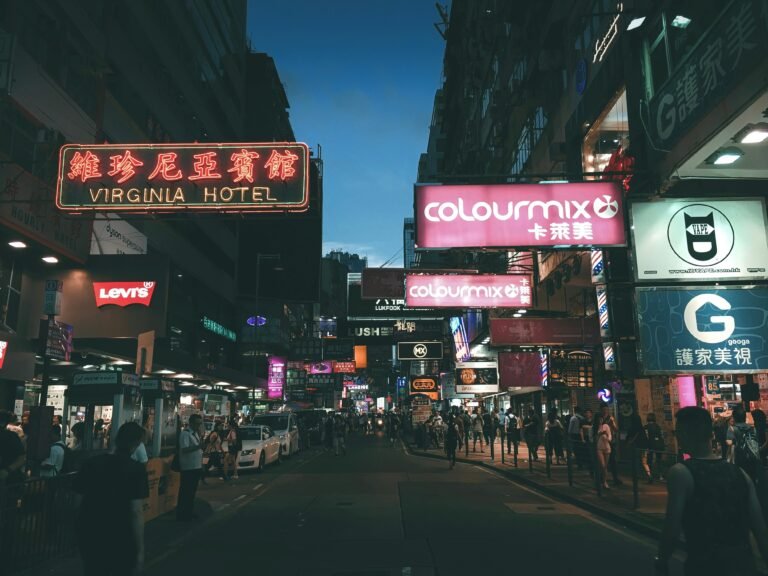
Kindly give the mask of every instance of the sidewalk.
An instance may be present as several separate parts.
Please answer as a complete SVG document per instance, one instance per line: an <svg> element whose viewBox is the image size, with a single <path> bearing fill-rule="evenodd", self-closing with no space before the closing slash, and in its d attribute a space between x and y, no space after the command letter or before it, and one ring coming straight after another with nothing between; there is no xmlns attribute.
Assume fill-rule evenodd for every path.
<svg viewBox="0 0 768 576"><path fill-rule="evenodd" d="M515 467L512 455L505 454L503 463L499 439L494 444L494 457L492 461L489 445L484 448L484 453L472 451L471 442L468 455L464 449L457 451L457 461L481 466L497 471L514 481L531 487L547 495L566 501L612 521L627 526L652 538L657 538L661 532L667 499L666 484L662 481L650 485L642 479L638 483L638 507L634 507L633 486L630 463L620 461L620 475L623 485L615 486L609 481L611 488L598 495L594 482L586 470L579 471L572 465L573 485L569 486L567 466L551 464L548 478L543 445L539 449L538 460L530 464L527 446L521 443L519 447L517 467ZM445 459L444 449L432 448L425 450L409 438L407 442L410 452L415 455Z"/></svg>

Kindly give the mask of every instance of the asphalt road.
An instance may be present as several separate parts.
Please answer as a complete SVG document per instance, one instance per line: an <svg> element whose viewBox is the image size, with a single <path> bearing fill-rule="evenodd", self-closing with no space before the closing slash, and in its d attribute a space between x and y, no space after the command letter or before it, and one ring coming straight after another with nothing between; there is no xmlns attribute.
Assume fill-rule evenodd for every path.
<svg viewBox="0 0 768 576"><path fill-rule="evenodd" d="M381 437L350 437L348 455L339 456L317 449L303 453L260 474L251 474L223 488L210 488L207 504L210 508L206 519L172 541L149 545L146 571L148 575L225 573L229 574L398 576L500 574L518 573L588 575L605 572L627 576L653 574L652 563L656 544L571 506L553 501L477 466L460 464L452 471L441 461L408 455L400 446L392 447Z"/></svg>

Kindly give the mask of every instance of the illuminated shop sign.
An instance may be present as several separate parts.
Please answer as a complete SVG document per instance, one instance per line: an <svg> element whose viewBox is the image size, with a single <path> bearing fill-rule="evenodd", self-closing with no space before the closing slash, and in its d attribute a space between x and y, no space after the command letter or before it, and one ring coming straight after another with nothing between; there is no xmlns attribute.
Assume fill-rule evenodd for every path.
<svg viewBox="0 0 768 576"><path fill-rule="evenodd" d="M237 336L234 331L211 319L205 316L201 320L202 326L207 330L224 338L233 342L237 341Z"/></svg>
<svg viewBox="0 0 768 576"><path fill-rule="evenodd" d="M430 377L419 376L417 377L412 377L410 385L410 395L418 394L422 394L427 396L434 401L439 401L439 385L436 377Z"/></svg>
<svg viewBox="0 0 768 576"><path fill-rule="evenodd" d="M406 274L406 302L408 306L493 308L502 307L531 307L531 275L432 275Z"/></svg>
<svg viewBox="0 0 768 576"><path fill-rule="evenodd" d="M451 317L449 323L454 343L456 361L467 361L470 357L470 353L469 342L463 317Z"/></svg>
<svg viewBox="0 0 768 576"><path fill-rule="evenodd" d="M419 248L462 248L547 246L552 247L587 246L625 246L625 237L622 194L619 184L611 182L591 182L587 183L515 185L417 185L415 189L416 243Z"/></svg>
<svg viewBox="0 0 768 576"><path fill-rule="evenodd" d="M356 370L356 365L354 361L336 361L333 367L333 373L354 374Z"/></svg>
<svg viewBox="0 0 768 576"><path fill-rule="evenodd" d="M768 242L766 235L765 201L761 198L737 199L680 199L632 203L631 210L633 228L636 278L641 281L674 280L702 280L763 279L768 277Z"/></svg>
<svg viewBox="0 0 768 576"><path fill-rule="evenodd" d="M93 282L93 288L97 307L101 307L107 305L114 305L123 307L135 304L146 306L150 306L155 287L155 282L147 281L136 281L132 282Z"/></svg>
<svg viewBox="0 0 768 576"><path fill-rule="evenodd" d="M268 376L267 387L269 399L282 399L286 378L286 359L283 357L270 356L268 362Z"/></svg>
<svg viewBox="0 0 768 576"><path fill-rule="evenodd" d="M174 210L195 210L245 212L302 212L308 208L309 177L309 149L304 143L236 143L214 144L187 144L64 145L60 152L56 199L57 206L62 210L74 212L91 211L124 211L147 212Z"/></svg>
<svg viewBox="0 0 768 576"><path fill-rule="evenodd" d="M307 372L310 374L330 374L334 372L334 361L323 361L309 364Z"/></svg>
<svg viewBox="0 0 768 576"><path fill-rule="evenodd" d="M5 360L7 353L8 346L8 342L6 341L0 341L0 369L2 369L4 365Z"/></svg>
<svg viewBox="0 0 768 576"><path fill-rule="evenodd" d="M636 294L640 335L640 354L644 372L661 374L748 373L765 372L768 368L768 300L768 289L747 287L714 287L707 289L665 288L638 288Z"/></svg>
<svg viewBox="0 0 768 576"><path fill-rule="evenodd" d="M439 341L426 341L424 342L399 342L397 345L397 356L398 360L428 360L433 359L438 360L443 358L443 344Z"/></svg>
<svg viewBox="0 0 768 576"><path fill-rule="evenodd" d="M491 393L495 393L499 391L499 385L498 366L496 362L467 362L456 364L456 389L458 393L476 394Z"/></svg>

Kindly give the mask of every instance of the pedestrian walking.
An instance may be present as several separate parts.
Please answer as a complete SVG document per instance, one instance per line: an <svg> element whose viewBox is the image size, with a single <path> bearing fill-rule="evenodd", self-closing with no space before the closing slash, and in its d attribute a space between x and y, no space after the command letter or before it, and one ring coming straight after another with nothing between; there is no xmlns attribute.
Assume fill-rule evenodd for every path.
<svg viewBox="0 0 768 576"><path fill-rule="evenodd" d="M41 462L40 469L40 477L55 477L62 473L64 468L66 452L66 447L62 440L62 434L61 427L57 425L52 425L49 438L50 444L49 454L47 458Z"/></svg>
<svg viewBox="0 0 768 576"><path fill-rule="evenodd" d="M149 485L145 468L129 457L143 439L144 429L134 421L121 425L116 437L114 453L99 455L84 462L74 481L74 490L83 496L76 524L84 576L131 576L141 571L144 559L144 528L143 509L144 501L149 495ZM104 523L105 517L109 519L108 524Z"/></svg>
<svg viewBox="0 0 768 576"><path fill-rule="evenodd" d="M715 442L719 448L721 457L724 460L728 458L729 447L727 441L727 434L729 426L728 419L720 415L716 415L714 422L714 434Z"/></svg>
<svg viewBox="0 0 768 576"><path fill-rule="evenodd" d="M529 454L529 460L538 461L538 448L540 444L539 432L540 428L540 421L534 409L530 408L526 417L523 421L523 430L524 438L528 448Z"/></svg>
<svg viewBox="0 0 768 576"><path fill-rule="evenodd" d="M545 426L545 436L547 439L547 454L551 462L553 454L556 456L556 465L560 465L564 463L563 443L564 432L562 424L557 415L557 411L553 410L549 412Z"/></svg>
<svg viewBox="0 0 768 576"><path fill-rule="evenodd" d="M388 433L390 444L393 448L395 444L399 439L400 429L400 420L398 414L392 411L389 416L388 425Z"/></svg>
<svg viewBox="0 0 768 576"><path fill-rule="evenodd" d="M4 484L9 485L22 482L24 478L25 454L24 446L18 434L6 428L12 421L12 413L4 410L0 412L0 486Z"/></svg>
<svg viewBox="0 0 768 576"><path fill-rule="evenodd" d="M187 428L181 431L179 442L179 454L180 482L176 513L176 520L181 521L190 521L198 518L194 513L194 501L198 485L203 473L202 466L202 439L203 427L202 418L198 413L190 416Z"/></svg>
<svg viewBox="0 0 768 576"><path fill-rule="evenodd" d="M224 462L224 477L238 479L238 463L240 452L242 449L242 440L240 436L240 432L239 427L235 419L231 419L226 439L227 443L227 453Z"/></svg>
<svg viewBox="0 0 768 576"><path fill-rule="evenodd" d="M687 557L685 564L685 576L697 576L707 574L722 576L734 576L757 575L757 570L750 540L750 532L764 561L768 561L768 534L754 486L745 472L712 452L711 443L713 428L711 416L707 410L696 407L686 407L677 412L675 431L680 449L691 457L687 460L672 466L667 473L668 500L665 521L656 562L657 575L669 574L669 561L678 544L681 531L685 537Z"/></svg>
<svg viewBox="0 0 768 576"><path fill-rule="evenodd" d="M458 449L460 450L464 449L464 445L466 430L465 432L464 426L463 413L458 413L454 415L453 420L454 424L457 428L458 434Z"/></svg>
<svg viewBox="0 0 768 576"><path fill-rule="evenodd" d="M341 449L346 456L346 445L345 441L347 430L346 423L341 415L337 414L334 420L334 452L337 457Z"/></svg>
<svg viewBox="0 0 768 576"><path fill-rule="evenodd" d="M452 414L447 421L447 429L445 435L445 448L447 457L449 464L449 469L453 469L456 462L456 454L459 438L459 430L456 419Z"/></svg>
<svg viewBox="0 0 768 576"><path fill-rule="evenodd" d="M597 421L599 422L595 435L596 439L596 445L598 464L598 468L600 476L599 478L602 483L603 488L609 489L607 481L608 468L610 456L612 451L612 439L613 433L610 425L606 420L602 419Z"/></svg>
<svg viewBox="0 0 768 576"><path fill-rule="evenodd" d="M576 406L568 424L568 448L576 463L577 470L582 470L586 464L585 446L582 430L584 419L582 407Z"/></svg>
<svg viewBox="0 0 768 576"><path fill-rule="evenodd" d="M475 411L474 418L472 422L473 446L473 452L476 452L476 448L478 440L480 441L481 453L484 452L483 443L483 422L482 418L477 409Z"/></svg>
<svg viewBox="0 0 768 576"><path fill-rule="evenodd" d="M505 426L505 433L507 441L507 454L511 454L512 447L514 450L514 458L516 463L517 460L521 435L520 430L520 420L514 413L512 407L508 407L504 420Z"/></svg>
<svg viewBox="0 0 768 576"><path fill-rule="evenodd" d="M734 421L734 425L728 433L727 440L731 446L731 456L730 461L738 466L748 474L752 480L756 482L762 470L762 464L760 456L760 449L755 428L746 422L746 411L743 406L736 406L732 412L732 417Z"/></svg>
<svg viewBox="0 0 768 576"><path fill-rule="evenodd" d="M611 450L609 454L609 466L614 484L618 486L624 485L619 477L618 472L618 451L619 429L615 419L611 412L611 408L607 405L603 405L601 409L601 416L602 422L607 424L610 428L611 432Z"/></svg>
<svg viewBox="0 0 768 576"><path fill-rule="evenodd" d="M221 422L216 422L213 429L208 435L205 441L204 453L208 459L204 467L203 479L207 477L212 467L216 470L221 480L227 480L224 470L223 430L223 426Z"/></svg>
<svg viewBox="0 0 768 576"><path fill-rule="evenodd" d="M761 461L764 466L766 462L766 457L768 454L768 423L766 415L761 409L756 409L751 412L753 420L759 448Z"/></svg>
<svg viewBox="0 0 768 576"><path fill-rule="evenodd" d="M594 415L592 410L588 409L584 411L584 418L582 426L582 436L586 458L585 462L587 464L590 476L594 476L595 470L597 468L595 444L595 433L597 417Z"/></svg>
<svg viewBox="0 0 768 576"><path fill-rule="evenodd" d="M648 482L653 483L656 477L661 477L660 473L665 443L662 429L657 423L655 414L651 413L646 416L646 424L644 427L644 434L646 445L646 449L642 451L641 462Z"/></svg>

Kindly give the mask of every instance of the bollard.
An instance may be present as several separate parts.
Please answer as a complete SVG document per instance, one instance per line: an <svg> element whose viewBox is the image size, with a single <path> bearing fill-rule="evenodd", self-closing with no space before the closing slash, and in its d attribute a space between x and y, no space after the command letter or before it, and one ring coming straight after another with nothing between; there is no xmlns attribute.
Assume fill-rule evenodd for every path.
<svg viewBox="0 0 768 576"><path fill-rule="evenodd" d="M551 458L549 442L550 442L548 434L545 434L544 444L545 450L545 462L547 478L551 480Z"/></svg>
<svg viewBox="0 0 768 576"><path fill-rule="evenodd" d="M495 437L491 435L489 435L490 443L489 441L490 447L490 457L491 461L494 461L494 457L495 455L494 451L495 445Z"/></svg>
<svg viewBox="0 0 768 576"><path fill-rule="evenodd" d="M597 457L597 451L596 444L592 444L590 452L592 461L593 462L594 478L596 485L597 496L602 496L602 470L599 464L599 461Z"/></svg>
<svg viewBox="0 0 768 576"><path fill-rule="evenodd" d="M637 449L633 449L631 453L633 457L632 466L633 499L633 508L636 509L639 507L639 493L638 470L638 458L639 454Z"/></svg>
<svg viewBox="0 0 768 576"><path fill-rule="evenodd" d="M469 434L465 432L465 457L468 457L469 453Z"/></svg>
<svg viewBox="0 0 768 576"><path fill-rule="evenodd" d="M530 444L529 447L528 454L529 472L533 472L533 460L530 448Z"/></svg>
<svg viewBox="0 0 768 576"><path fill-rule="evenodd" d="M505 462L505 456L504 435L505 437L503 430L499 433L500 443L501 461L503 465Z"/></svg>
<svg viewBox="0 0 768 576"><path fill-rule="evenodd" d="M572 450L566 453L567 477L569 486L572 487L573 485L573 480L572 459L573 453Z"/></svg>

